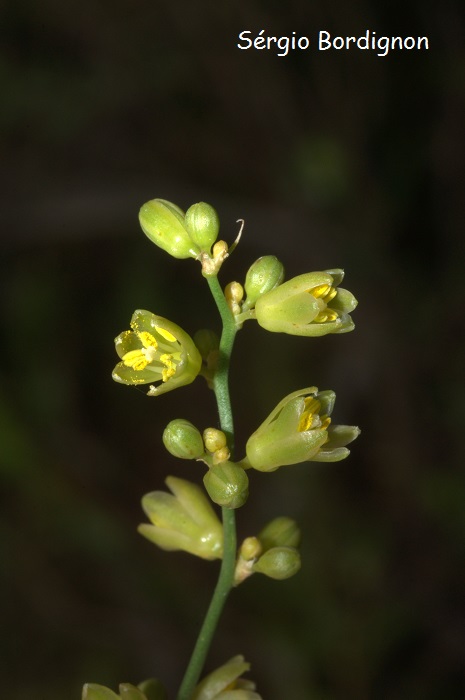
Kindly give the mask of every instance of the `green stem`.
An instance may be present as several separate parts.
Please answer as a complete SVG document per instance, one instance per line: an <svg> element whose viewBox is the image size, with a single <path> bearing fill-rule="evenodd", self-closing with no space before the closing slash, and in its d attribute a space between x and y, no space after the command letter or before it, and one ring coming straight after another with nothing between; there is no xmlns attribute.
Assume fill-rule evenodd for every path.
<svg viewBox="0 0 465 700"><path fill-rule="evenodd" d="M190 700L194 689L199 679L226 600L233 585L236 555L236 533L235 510L222 507L222 512L224 539L223 557L218 580L208 609L182 682L176 700ZM223 327L220 343L218 367L215 373L213 385L217 403L221 429L227 435L228 443L232 455L234 443L234 432L233 419L229 391L229 367L236 331L235 321L227 303L217 277L207 277L208 283L222 319Z"/></svg>

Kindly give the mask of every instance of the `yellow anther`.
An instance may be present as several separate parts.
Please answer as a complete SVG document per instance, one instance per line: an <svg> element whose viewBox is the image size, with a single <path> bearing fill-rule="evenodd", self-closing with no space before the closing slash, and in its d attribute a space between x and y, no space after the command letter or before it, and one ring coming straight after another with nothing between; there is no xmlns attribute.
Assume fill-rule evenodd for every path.
<svg viewBox="0 0 465 700"><path fill-rule="evenodd" d="M314 323L318 323L331 322L337 319L338 315L336 311L332 309L326 308L325 310L320 312L313 320Z"/></svg>
<svg viewBox="0 0 465 700"><path fill-rule="evenodd" d="M326 284L321 284L309 290L310 293L316 298L320 298L324 296L328 291L330 289L330 285Z"/></svg>
<svg viewBox="0 0 465 700"><path fill-rule="evenodd" d="M309 397L305 399L305 409L302 414L300 419L298 428L299 432L304 432L308 430L312 429L314 421L315 414L318 415L321 405L319 401L313 397Z"/></svg>
<svg viewBox="0 0 465 700"><path fill-rule="evenodd" d="M141 331L143 332L138 332L137 335L141 342L145 349L146 348L152 347L157 348L158 344L156 340L153 335L146 331Z"/></svg>
<svg viewBox="0 0 465 700"><path fill-rule="evenodd" d="M337 289L334 287L330 287L326 294L324 295L323 300L326 303L328 303L335 297L337 293Z"/></svg>
<svg viewBox="0 0 465 700"><path fill-rule="evenodd" d="M143 370L149 362L146 358L144 354L142 349L130 351L123 356L122 360L125 365L137 371Z"/></svg>
<svg viewBox="0 0 465 700"><path fill-rule="evenodd" d="M322 420L321 429L322 429L326 430L330 424L331 422L331 418L328 416L323 416L320 416L321 422Z"/></svg>
<svg viewBox="0 0 465 700"><path fill-rule="evenodd" d="M173 366L162 370L162 381L165 382L169 379L176 373L176 369L174 365Z"/></svg>
<svg viewBox="0 0 465 700"><path fill-rule="evenodd" d="M160 327L155 327L155 330L166 340L170 342L176 342L176 337L168 331Z"/></svg>

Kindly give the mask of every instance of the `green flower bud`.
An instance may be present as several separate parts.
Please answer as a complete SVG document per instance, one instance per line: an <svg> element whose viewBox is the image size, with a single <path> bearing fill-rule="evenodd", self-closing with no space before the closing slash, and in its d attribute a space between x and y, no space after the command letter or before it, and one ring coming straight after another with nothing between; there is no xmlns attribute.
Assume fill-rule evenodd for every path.
<svg viewBox="0 0 465 700"><path fill-rule="evenodd" d="M185 225L184 213L175 205L163 199L154 199L144 204L141 208L139 214L139 219L142 230L151 241L177 259L194 258L198 257L200 250L191 239Z"/></svg>
<svg viewBox="0 0 465 700"><path fill-rule="evenodd" d="M282 546L283 547L274 547L266 551L257 561L253 566L253 571L257 573L261 573L271 578L278 580L283 580L291 577L297 573L301 566L300 554L295 548Z"/></svg>
<svg viewBox="0 0 465 700"><path fill-rule="evenodd" d="M282 546L295 548L299 545L301 533L296 521L287 517L278 517L273 520L264 527L259 534L258 537L264 551L268 550L274 547Z"/></svg>
<svg viewBox="0 0 465 700"><path fill-rule="evenodd" d="M332 426L330 418L336 398L334 392L330 391L319 392L315 386L292 393L284 398L249 439L246 445L246 458L243 465L252 467L260 471L271 472L282 466L308 461L335 462L345 458L350 454L346 446L360 434L359 428L352 426Z"/></svg>
<svg viewBox="0 0 465 700"><path fill-rule="evenodd" d="M121 700L147 700L146 696L141 690L134 686L128 683L124 683L119 685L120 696Z"/></svg>
<svg viewBox="0 0 465 700"><path fill-rule="evenodd" d="M185 224L191 239L201 251L209 253L218 236L219 230L219 219L216 211L212 206L204 202L200 202L191 206L187 211L185 217Z"/></svg>
<svg viewBox="0 0 465 700"><path fill-rule="evenodd" d="M163 433L163 443L170 454L181 459L199 459L204 453L204 446L202 437L199 431L193 424L186 420L182 419L175 419L168 424Z"/></svg>
<svg viewBox="0 0 465 700"><path fill-rule="evenodd" d="M89 683L84 685L82 693L82 700L120 700L118 695L109 689L103 686L97 684Z"/></svg>
<svg viewBox="0 0 465 700"><path fill-rule="evenodd" d="M246 472L241 467L231 462L227 461L220 464L215 465L210 468L203 479L205 487L212 501L223 507L233 509L241 507L246 501L248 497L248 478Z"/></svg>
<svg viewBox="0 0 465 700"><path fill-rule="evenodd" d="M201 329L194 334L194 342L202 357L207 362L211 354L219 351L219 337L215 332L209 329Z"/></svg>
<svg viewBox="0 0 465 700"><path fill-rule="evenodd" d="M121 360L114 369L112 376L115 381L128 385L150 384L148 395L155 396L192 382L200 372L202 359L193 341L188 334L175 324L146 310L136 310L132 316L131 329L123 332L115 340L116 350Z"/></svg>
<svg viewBox="0 0 465 700"><path fill-rule="evenodd" d="M137 686L139 690L143 692L147 700L168 700L168 696L166 690L158 679L150 679L141 683Z"/></svg>
<svg viewBox="0 0 465 700"><path fill-rule="evenodd" d="M192 696L192 700L262 700L261 696L255 692L255 683L239 677L250 669L250 664L244 661L244 657L241 654L232 658L225 664L206 676L196 687Z"/></svg>
<svg viewBox="0 0 465 700"><path fill-rule="evenodd" d="M344 276L343 270L337 269L323 272L313 272L296 277L265 294L257 300L255 309L257 322L266 330L304 336L321 336L330 333L343 333L353 330L354 325L349 313L357 307L357 300L348 290L337 288Z"/></svg>
<svg viewBox="0 0 465 700"><path fill-rule="evenodd" d="M141 534L161 548L168 551L182 550L208 560L222 558L223 550L223 528L206 496L198 486L185 480L169 476L165 481L173 495L160 491L155 491L144 496L142 500L142 507L153 525L143 524L139 526L138 530Z"/></svg>
<svg viewBox="0 0 465 700"><path fill-rule="evenodd" d="M284 268L281 262L274 256L269 255L261 257L251 265L247 273L244 285L247 297L242 310L244 311L248 310L254 306L259 297L272 290L281 284L284 278Z"/></svg>
<svg viewBox="0 0 465 700"><path fill-rule="evenodd" d="M136 687L128 683L122 683L119 687L119 695L106 687L96 684L88 684L84 685L82 696L82 700L167 700L166 692L161 683L155 679L151 679L140 684Z"/></svg>

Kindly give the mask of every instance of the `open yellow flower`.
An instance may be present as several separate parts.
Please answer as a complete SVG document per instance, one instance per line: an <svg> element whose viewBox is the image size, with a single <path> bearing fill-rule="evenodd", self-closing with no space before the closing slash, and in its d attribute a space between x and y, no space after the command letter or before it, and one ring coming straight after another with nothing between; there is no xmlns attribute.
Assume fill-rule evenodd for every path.
<svg viewBox="0 0 465 700"><path fill-rule="evenodd" d="M358 306L355 297L348 291L339 287L345 274L340 268L321 272L314 272L301 275L281 284L263 295L257 301L255 307L256 318L260 326L269 331L304 336L322 336L331 333L344 333L353 330L354 326L350 313Z"/></svg>
<svg viewBox="0 0 465 700"><path fill-rule="evenodd" d="M191 383L200 371L201 365L201 357L192 339L178 326L170 321L145 310L136 310L131 318L131 330L125 331L116 337L115 342L116 350L121 360L113 370L112 376L115 381L129 385L150 384L147 394L151 396L159 395L177 387Z"/></svg>

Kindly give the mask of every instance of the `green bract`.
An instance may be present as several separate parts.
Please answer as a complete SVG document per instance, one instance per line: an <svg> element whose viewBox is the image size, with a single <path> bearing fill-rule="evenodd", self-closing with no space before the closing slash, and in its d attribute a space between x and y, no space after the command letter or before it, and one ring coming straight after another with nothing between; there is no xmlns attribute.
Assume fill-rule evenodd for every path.
<svg viewBox="0 0 465 700"><path fill-rule="evenodd" d="M161 548L168 551L182 550L208 560L222 558L223 548L223 528L207 498L198 486L185 480L170 476L164 481L173 494L160 491L155 491L144 496L142 500L142 507L153 525L141 524L138 531Z"/></svg>
<svg viewBox="0 0 465 700"><path fill-rule="evenodd" d="M241 654L232 658L225 664L214 671L207 676L199 683L195 689L191 700L262 700L261 696L255 692L255 684L239 677L250 668L250 664L244 661L244 657Z"/></svg>
<svg viewBox="0 0 465 700"><path fill-rule="evenodd" d="M150 384L147 394L151 396L159 395L180 386L191 383L199 373L202 359L191 337L174 323L145 310L135 310L130 325L132 330L125 331L116 337L115 342L116 350L122 361L114 368L112 376L115 381L129 385Z"/></svg>
<svg viewBox="0 0 465 700"><path fill-rule="evenodd" d="M335 269L322 272L314 272L301 275L282 284L260 297L257 301L255 307L257 322L266 330L304 336L321 336L330 333L343 333L353 330L354 325L349 313L357 307L357 300L348 290L338 288L344 276L343 270Z"/></svg>
<svg viewBox="0 0 465 700"><path fill-rule="evenodd" d="M151 241L174 257L181 259L198 257L200 250L194 243L190 237L185 225L185 216L183 211L174 204L162 199L153 199L143 205L140 210L139 215L140 224L143 231Z"/></svg>
<svg viewBox="0 0 465 700"><path fill-rule="evenodd" d="M317 387L310 387L290 394L280 402L268 417L249 439L246 445L246 459L243 466L250 466L260 471L271 472L282 466L308 461L332 462L341 460L348 456L349 451L345 446L357 437L360 431L356 426L332 426L330 418L336 397L333 391L318 392Z"/></svg>

